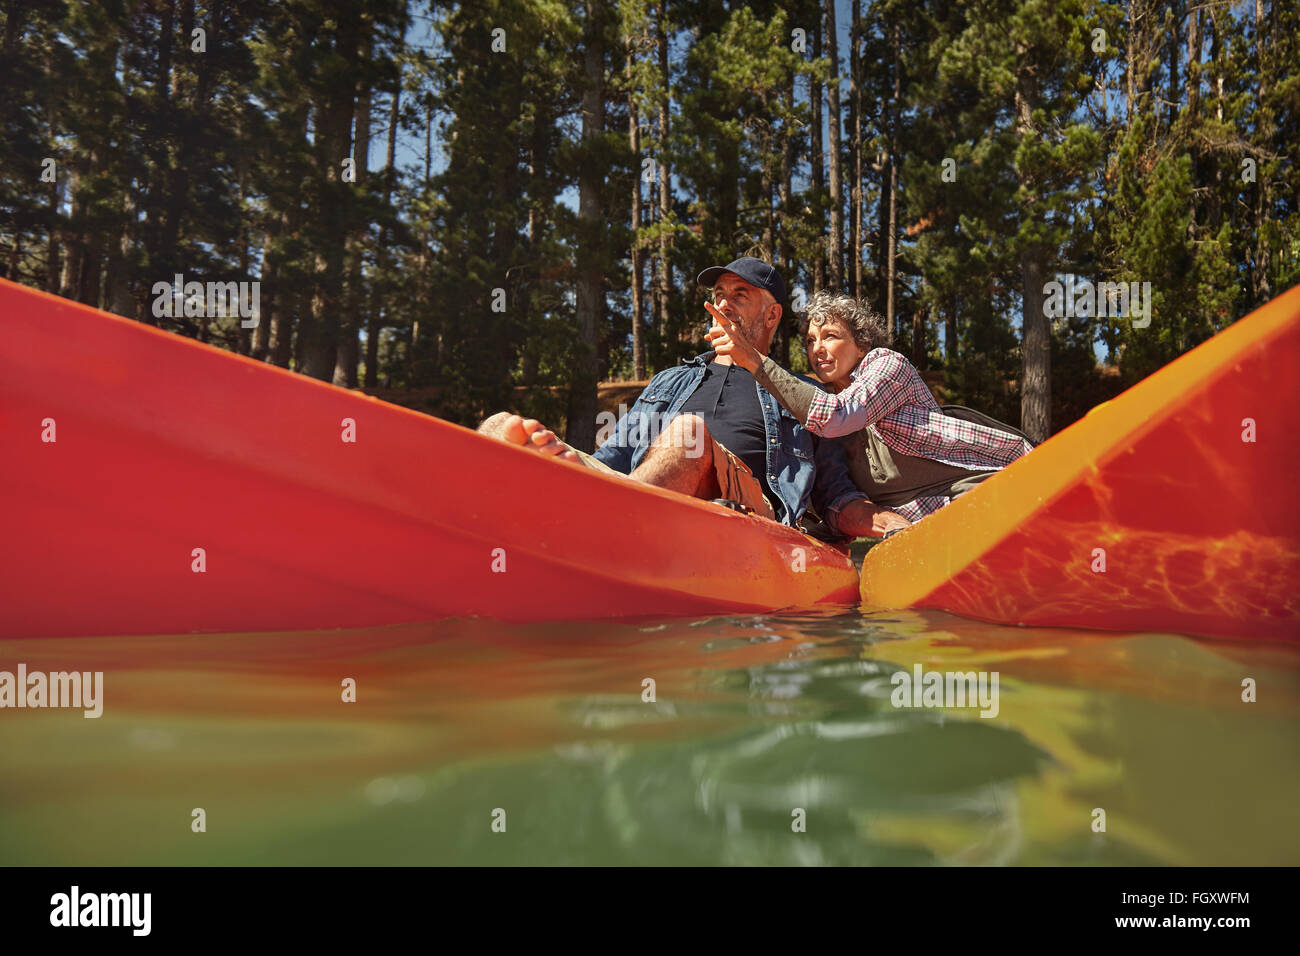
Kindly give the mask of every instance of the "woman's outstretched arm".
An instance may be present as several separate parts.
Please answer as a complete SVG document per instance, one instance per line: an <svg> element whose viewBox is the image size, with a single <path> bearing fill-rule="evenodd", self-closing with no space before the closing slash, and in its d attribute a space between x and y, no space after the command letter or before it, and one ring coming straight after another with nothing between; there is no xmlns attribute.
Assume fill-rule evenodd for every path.
<svg viewBox="0 0 1300 956"><path fill-rule="evenodd" d="M761 362L753 372L755 379L802 423L806 422L811 404L816 396L823 393L821 389L783 368L768 356L763 356Z"/></svg>
<svg viewBox="0 0 1300 956"><path fill-rule="evenodd" d="M757 380L814 433L824 437L839 437L852 434L880 420L905 402L907 389L903 356L888 350L879 349L868 354L850 386L840 393L825 392L783 369L769 357L764 357L754 373Z"/></svg>

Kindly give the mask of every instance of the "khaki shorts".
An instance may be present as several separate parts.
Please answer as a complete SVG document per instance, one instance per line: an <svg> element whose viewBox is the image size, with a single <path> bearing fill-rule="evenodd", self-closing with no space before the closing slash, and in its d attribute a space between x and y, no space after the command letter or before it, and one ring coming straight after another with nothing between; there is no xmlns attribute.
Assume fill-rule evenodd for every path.
<svg viewBox="0 0 1300 956"><path fill-rule="evenodd" d="M713 461L721 498L737 501L759 515L775 520L775 513L758 480L747 465L729 450L716 441L712 441L714 455ZM625 478L629 476L610 467L593 456L575 449L576 453L585 465L599 471Z"/></svg>

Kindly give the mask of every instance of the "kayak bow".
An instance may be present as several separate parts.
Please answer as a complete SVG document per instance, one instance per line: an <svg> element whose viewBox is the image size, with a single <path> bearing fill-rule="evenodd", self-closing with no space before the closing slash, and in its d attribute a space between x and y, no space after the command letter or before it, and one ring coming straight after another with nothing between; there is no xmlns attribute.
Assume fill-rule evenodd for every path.
<svg viewBox="0 0 1300 956"><path fill-rule="evenodd" d="M456 615L533 620L765 611L857 600L857 578L850 558L786 526L512 447L452 424L0 279L4 372L0 379L0 494L8 543L0 570L0 637L106 635L320 629L411 623Z"/></svg>

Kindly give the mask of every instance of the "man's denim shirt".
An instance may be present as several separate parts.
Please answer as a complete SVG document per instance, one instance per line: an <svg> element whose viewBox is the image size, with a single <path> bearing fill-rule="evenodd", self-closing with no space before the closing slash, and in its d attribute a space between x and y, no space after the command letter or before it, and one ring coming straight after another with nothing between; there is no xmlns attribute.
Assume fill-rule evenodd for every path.
<svg viewBox="0 0 1300 956"><path fill-rule="evenodd" d="M772 502L778 521L795 526L809 505L837 532L839 512L852 501L868 497L851 480L844 451L838 442L818 439L755 381L768 439L766 460L768 484L779 500ZM716 353L708 352L655 375L632 407L615 425L611 437L595 453L596 459L627 475L640 464L651 442L679 412L684 403L701 383L709 362Z"/></svg>

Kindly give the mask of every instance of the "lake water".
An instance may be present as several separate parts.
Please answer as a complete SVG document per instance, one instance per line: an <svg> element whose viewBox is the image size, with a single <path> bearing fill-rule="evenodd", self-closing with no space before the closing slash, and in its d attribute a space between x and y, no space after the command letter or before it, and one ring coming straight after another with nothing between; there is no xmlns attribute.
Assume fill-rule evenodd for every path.
<svg viewBox="0 0 1300 956"><path fill-rule="evenodd" d="M1178 636L996 627L936 612L844 610L817 613L515 626L472 620L339 632L0 641L0 669L104 671L104 716L86 720L79 710L0 710L0 864L1300 864L1300 655L1294 647L1214 642ZM971 707L903 708L893 706L891 674L922 671L998 672L998 713L987 718ZM1257 702L1242 702L1242 679L1255 680ZM193 809L203 808L207 832L192 832ZM345 678L356 681L356 702L342 701Z"/></svg>

